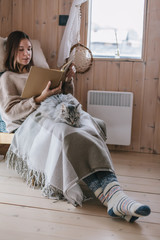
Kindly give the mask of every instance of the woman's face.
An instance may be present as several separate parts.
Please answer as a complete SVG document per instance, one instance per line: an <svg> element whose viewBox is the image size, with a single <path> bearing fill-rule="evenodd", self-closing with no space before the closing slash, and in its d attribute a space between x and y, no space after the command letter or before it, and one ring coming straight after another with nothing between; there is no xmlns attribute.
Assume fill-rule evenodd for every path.
<svg viewBox="0 0 160 240"><path fill-rule="evenodd" d="M27 65L28 65L32 57L32 46L29 40L27 39L22 39L20 42L18 49L17 55L16 58L17 63L19 63L22 68Z"/></svg>

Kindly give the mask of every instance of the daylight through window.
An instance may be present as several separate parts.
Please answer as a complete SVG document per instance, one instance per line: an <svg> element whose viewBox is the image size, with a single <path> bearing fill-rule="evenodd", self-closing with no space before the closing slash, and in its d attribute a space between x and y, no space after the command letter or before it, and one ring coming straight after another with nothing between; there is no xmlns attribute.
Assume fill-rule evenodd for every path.
<svg viewBox="0 0 160 240"><path fill-rule="evenodd" d="M144 4L145 0L89 0L89 24L88 41L88 45L92 52L94 57L122 58L142 59L143 28L144 18Z"/></svg>

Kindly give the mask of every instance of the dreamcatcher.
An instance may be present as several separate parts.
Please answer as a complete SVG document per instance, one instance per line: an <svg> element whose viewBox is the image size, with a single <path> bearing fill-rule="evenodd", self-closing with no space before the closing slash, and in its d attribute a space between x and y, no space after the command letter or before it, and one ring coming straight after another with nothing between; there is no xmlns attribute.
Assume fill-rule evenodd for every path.
<svg viewBox="0 0 160 240"><path fill-rule="evenodd" d="M93 56L92 53L89 48L88 48L84 45L80 43L76 43L78 44L73 45L70 51L70 55L68 61L72 60L72 62L75 66L77 74L78 73L84 73L88 71L92 65L93 60Z"/></svg>

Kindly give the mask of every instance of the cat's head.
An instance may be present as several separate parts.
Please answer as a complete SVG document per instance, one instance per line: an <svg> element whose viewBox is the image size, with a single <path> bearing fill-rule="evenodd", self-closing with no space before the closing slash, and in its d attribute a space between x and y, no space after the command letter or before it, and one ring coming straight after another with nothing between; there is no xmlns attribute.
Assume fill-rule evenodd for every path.
<svg viewBox="0 0 160 240"><path fill-rule="evenodd" d="M62 103L61 106L60 113L61 117L60 115L61 121L62 121L68 124L69 125L76 127L80 127L80 115L82 108L81 109L81 104L78 103L77 105L71 104L66 104Z"/></svg>

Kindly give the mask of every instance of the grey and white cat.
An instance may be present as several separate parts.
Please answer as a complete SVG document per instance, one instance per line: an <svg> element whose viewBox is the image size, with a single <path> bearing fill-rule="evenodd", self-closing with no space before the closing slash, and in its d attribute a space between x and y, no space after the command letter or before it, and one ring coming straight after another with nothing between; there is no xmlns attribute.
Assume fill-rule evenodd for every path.
<svg viewBox="0 0 160 240"><path fill-rule="evenodd" d="M71 103L67 103L63 102L57 105L55 110L53 116L55 122L62 122L74 127L79 127L81 126L80 119L81 110L81 105L79 103L76 105L75 105Z"/></svg>
<svg viewBox="0 0 160 240"><path fill-rule="evenodd" d="M81 125L81 115L82 109L81 105L76 98L74 98L71 94L65 95L59 94L61 95L52 96L43 102L42 103L38 110L40 110L36 113L35 118L36 116L36 121L41 121L43 117L46 117L54 120L54 122L62 122L74 127L80 127Z"/></svg>

